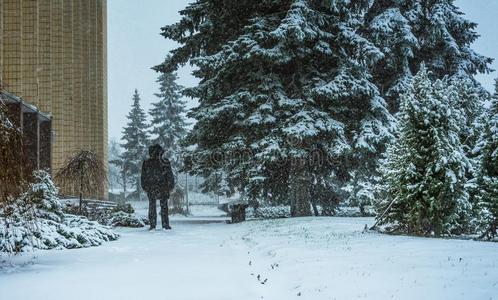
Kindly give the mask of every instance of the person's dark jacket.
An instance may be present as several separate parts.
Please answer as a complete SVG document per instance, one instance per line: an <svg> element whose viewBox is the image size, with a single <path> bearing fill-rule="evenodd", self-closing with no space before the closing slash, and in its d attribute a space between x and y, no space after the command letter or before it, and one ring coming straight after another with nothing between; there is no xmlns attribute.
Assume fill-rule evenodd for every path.
<svg viewBox="0 0 498 300"><path fill-rule="evenodd" d="M168 195L174 187L174 177L171 166L169 160L158 157L151 157L143 162L142 168L141 179L141 185L144 191L151 195L156 196L167 194Z"/></svg>

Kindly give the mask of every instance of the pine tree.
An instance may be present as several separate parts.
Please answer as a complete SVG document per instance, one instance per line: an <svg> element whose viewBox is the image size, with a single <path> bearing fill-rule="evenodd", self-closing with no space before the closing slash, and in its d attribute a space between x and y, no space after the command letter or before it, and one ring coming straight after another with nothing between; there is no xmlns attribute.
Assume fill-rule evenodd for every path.
<svg viewBox="0 0 498 300"><path fill-rule="evenodd" d="M170 72L163 73L159 76L157 81L160 85L159 93L155 94L160 100L152 104L153 106L149 113L152 118L150 135L154 136L152 143L161 145L165 150L165 156L169 158L175 171L181 168L180 146L178 141L186 135L188 125L185 119L186 110L185 106L186 102L181 99L181 90L184 88L176 83L177 77L176 73Z"/></svg>
<svg viewBox="0 0 498 300"><path fill-rule="evenodd" d="M428 68L433 79L441 79L448 77L457 88L460 95L459 101L455 102L463 114L460 125L462 129L460 137L467 155L475 166L475 157L471 152L477 140L479 131L477 120L482 111L483 105L483 100L488 98L487 92L473 77L478 73L486 73L490 71L491 59L478 54L471 47L478 37L475 31L477 24L466 20L460 10L454 4L454 0L374 0L366 13L362 32L366 38L373 42L382 52L383 58L371 67L374 81L389 105L391 113L397 113L399 109L401 94L408 89L412 76L417 73L422 62ZM357 192L358 185L351 185L352 195L359 194L350 202L361 203L368 203L371 193ZM471 167L466 174L468 180L472 182L476 176L474 171Z"/></svg>
<svg viewBox="0 0 498 300"><path fill-rule="evenodd" d="M117 168L118 172L118 176L117 181L123 190L123 197L122 201L126 201L127 197L127 188L130 183L131 179L129 178L134 179L131 183L136 186L136 181L131 175L131 170L134 169L131 162L125 160L121 154L118 157L110 161L111 164Z"/></svg>
<svg viewBox="0 0 498 300"><path fill-rule="evenodd" d="M368 66L381 57L379 50L357 33L364 4L336 1L283 0L277 1L220 1L198 0L180 13L185 17L178 23L163 28L163 35L180 43L181 47L173 51L171 60L157 69L169 72L190 61L198 68L194 73L200 80L200 85L184 91L186 95L199 99L200 105L189 115L198 121L186 139L190 147L189 156L195 157L189 167L191 172L208 177L223 171L230 189L237 190L250 199L266 198L271 199L282 193L289 198L295 215L310 215L310 195L314 182L322 182L311 178L333 176L341 186L349 180L349 171L360 168L371 169L390 136L388 128L392 119L368 72ZM319 157L317 165L313 163L315 157ZM276 178L280 178L279 183L271 182ZM221 153L223 158L214 160Z"/></svg>
<svg viewBox="0 0 498 300"><path fill-rule="evenodd" d="M478 197L478 208L481 209L480 214L480 230L482 234L481 238L491 239L497 235L498 225L498 79L495 85L495 93L492 101L491 106L483 132L478 144L478 148L480 155L480 163L478 175L478 185L480 190Z"/></svg>
<svg viewBox="0 0 498 300"><path fill-rule="evenodd" d="M120 187L123 191L123 198L119 201L126 201L127 195L128 187L130 183L130 164L123 159L122 153L122 149L119 143L115 140L111 140L109 144L108 156L109 164L109 180L111 191L113 188ZM135 180L134 179L132 183L134 187L136 184Z"/></svg>
<svg viewBox="0 0 498 300"><path fill-rule="evenodd" d="M119 143L114 139L109 140L108 151L108 170L109 184L109 188L112 192L116 188L116 184L120 182L120 169L118 165L119 164L113 163L120 158L121 152Z"/></svg>
<svg viewBox="0 0 498 300"><path fill-rule="evenodd" d="M484 57L473 50L471 46L479 36L475 31L477 24L465 19L459 8L454 5L455 0L375 0L365 16L365 36L381 49L385 57L374 66L373 71L375 82L388 102L392 112L397 112L399 105L398 100L400 95L407 87L409 80L416 73L422 61L430 71L433 77L440 79L447 76L476 85L474 77L477 73L486 73L490 71L491 58ZM482 87L476 86L482 91Z"/></svg>
<svg viewBox="0 0 498 300"><path fill-rule="evenodd" d="M127 117L128 121L127 126L123 129L122 144L123 152L121 156L124 165L127 166L128 173L135 185L138 196L140 198L140 193L141 189L140 184L140 175L142 162L147 158L148 140L149 139L148 132L148 126L145 113L141 107L140 100L141 102L140 95L136 89L133 96L133 101L132 108Z"/></svg>
<svg viewBox="0 0 498 300"><path fill-rule="evenodd" d="M453 79L451 83L455 86L458 94L458 99L455 104L455 108L460 111L462 123L460 125L461 130L460 139L464 147L468 157L472 157L473 156L472 152L476 145L479 135L483 128L481 119L485 110L485 103L490 97L489 93L483 90L479 83L475 83L465 80Z"/></svg>
<svg viewBox="0 0 498 300"><path fill-rule="evenodd" d="M383 170L383 195L385 199L379 206L380 214L390 208L385 215L380 215L380 224L389 224L395 231L421 235L434 235L439 236L443 234L461 233L466 230L470 209L470 205L465 187L466 179L465 174L470 165L459 139L460 131L461 115L455 107L455 102L459 100L456 88L441 80L432 82L428 71L423 67L413 80L413 84L403 96L399 120L399 135L389 148Z"/></svg>
<svg viewBox="0 0 498 300"><path fill-rule="evenodd" d="M467 190L470 196L470 200L474 208L473 214L479 213L474 209L478 209L477 206L479 191L477 180L480 161L480 155L479 151L475 151L480 136L484 129L485 120L484 119L485 103L490 97L488 92L482 90L479 83L473 83L467 80L452 79L452 83L456 88L458 94L458 98L453 107L460 113L460 140L465 151L466 157L470 160L471 166L466 174L467 180Z"/></svg>

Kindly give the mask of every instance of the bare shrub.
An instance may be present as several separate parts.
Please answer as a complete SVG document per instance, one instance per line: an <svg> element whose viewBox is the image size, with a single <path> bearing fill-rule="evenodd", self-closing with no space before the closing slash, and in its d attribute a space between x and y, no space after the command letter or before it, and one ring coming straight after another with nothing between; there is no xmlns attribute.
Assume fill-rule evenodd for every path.
<svg viewBox="0 0 498 300"><path fill-rule="evenodd" d="M23 149L23 142L21 130L18 128L9 120L6 108L0 100L0 183L0 206L5 205L14 199L18 198L22 192L27 180L26 172L24 168L26 160Z"/></svg>
<svg viewBox="0 0 498 300"><path fill-rule="evenodd" d="M86 150L80 150L66 160L61 169L57 172L56 177L63 186L78 193L80 202L79 203L80 212L81 211L83 196L103 192L107 178L107 171L104 163L94 152Z"/></svg>

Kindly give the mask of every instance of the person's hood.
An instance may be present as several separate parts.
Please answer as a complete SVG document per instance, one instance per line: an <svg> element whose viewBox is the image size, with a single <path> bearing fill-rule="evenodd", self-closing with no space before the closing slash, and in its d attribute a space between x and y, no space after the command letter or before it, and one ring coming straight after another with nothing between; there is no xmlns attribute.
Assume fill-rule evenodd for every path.
<svg viewBox="0 0 498 300"><path fill-rule="evenodd" d="M161 157L164 152L163 148L159 145L155 144L157 145L150 146L149 149L149 153L150 157L155 158Z"/></svg>

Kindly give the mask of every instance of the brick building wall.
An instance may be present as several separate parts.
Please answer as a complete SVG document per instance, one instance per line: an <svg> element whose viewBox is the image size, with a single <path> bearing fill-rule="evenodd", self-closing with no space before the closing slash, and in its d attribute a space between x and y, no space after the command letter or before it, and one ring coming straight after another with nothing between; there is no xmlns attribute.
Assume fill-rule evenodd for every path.
<svg viewBox="0 0 498 300"><path fill-rule="evenodd" d="M55 137L52 149L52 168L56 172L68 156L81 149L94 151L107 162L107 63L106 0L0 0L0 81L4 89L23 98L24 101L35 104L41 111L52 114ZM92 197L106 198L108 193L102 192L98 195L87 195ZM72 192L62 190L66 195Z"/></svg>

